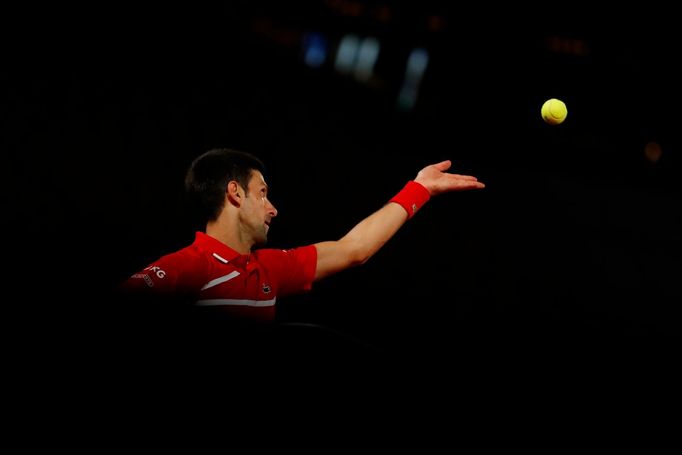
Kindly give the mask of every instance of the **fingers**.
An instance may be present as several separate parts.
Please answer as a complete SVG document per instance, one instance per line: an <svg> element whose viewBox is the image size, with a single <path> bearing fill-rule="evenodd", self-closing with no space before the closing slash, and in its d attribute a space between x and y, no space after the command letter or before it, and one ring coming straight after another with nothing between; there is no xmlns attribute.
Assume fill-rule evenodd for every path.
<svg viewBox="0 0 682 455"><path fill-rule="evenodd" d="M478 180L475 176L456 174L450 174L454 177L458 179L463 180L477 181Z"/></svg>
<svg viewBox="0 0 682 455"><path fill-rule="evenodd" d="M486 188L482 182L479 182L477 177L471 175L455 174L445 172L450 168L452 164L451 160L445 160L426 167L419 172L417 179L427 187L437 191L437 192L467 189L475 189ZM441 190L436 189L440 186L442 186Z"/></svg>
<svg viewBox="0 0 682 455"><path fill-rule="evenodd" d="M462 189L478 189L485 188L485 184L479 182L477 178L473 176L468 175L450 174L450 181L453 186L458 187Z"/></svg>
<svg viewBox="0 0 682 455"><path fill-rule="evenodd" d="M433 166L437 169L441 171L445 171L450 168L452 163L451 162L450 160L444 160L444 161L437 163L433 164Z"/></svg>

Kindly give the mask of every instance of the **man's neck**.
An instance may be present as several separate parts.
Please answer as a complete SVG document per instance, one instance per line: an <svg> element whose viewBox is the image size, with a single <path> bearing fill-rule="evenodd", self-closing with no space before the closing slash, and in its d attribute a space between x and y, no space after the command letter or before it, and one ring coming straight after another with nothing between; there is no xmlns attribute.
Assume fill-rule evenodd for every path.
<svg viewBox="0 0 682 455"><path fill-rule="evenodd" d="M230 226L228 222L219 220L207 223L206 228L206 234L218 240L242 255L249 254L251 251L252 244L248 242L240 235L240 231L237 226Z"/></svg>

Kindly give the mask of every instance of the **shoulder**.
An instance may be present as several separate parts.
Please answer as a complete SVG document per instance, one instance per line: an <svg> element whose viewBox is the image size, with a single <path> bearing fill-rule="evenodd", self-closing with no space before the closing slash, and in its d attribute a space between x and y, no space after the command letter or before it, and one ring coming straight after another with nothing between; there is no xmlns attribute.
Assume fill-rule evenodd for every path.
<svg viewBox="0 0 682 455"><path fill-rule="evenodd" d="M186 264L188 261L194 264L202 262L206 262L210 255L209 253L199 248L194 244L166 254L160 257L157 262L162 263L168 263L175 264L173 263Z"/></svg>
<svg viewBox="0 0 682 455"><path fill-rule="evenodd" d="M305 257L316 256L316 249L314 245L307 245L288 249L265 248L257 250L252 253L255 258L260 261L281 260L285 260L289 258Z"/></svg>

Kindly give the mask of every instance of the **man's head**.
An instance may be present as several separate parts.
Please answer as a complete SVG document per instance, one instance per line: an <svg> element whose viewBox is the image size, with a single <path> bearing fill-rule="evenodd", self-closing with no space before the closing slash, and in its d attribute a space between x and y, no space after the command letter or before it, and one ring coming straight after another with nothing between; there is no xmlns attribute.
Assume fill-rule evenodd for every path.
<svg viewBox="0 0 682 455"><path fill-rule="evenodd" d="M258 158L246 152L224 148L216 148L208 151L198 157L192 163L185 177L185 187L192 206L197 209L204 223L217 221L227 203L240 208L239 213L240 227L248 237L252 237L254 244L265 243L269 222L278 213L267 197L267 185L264 178L265 166Z"/></svg>

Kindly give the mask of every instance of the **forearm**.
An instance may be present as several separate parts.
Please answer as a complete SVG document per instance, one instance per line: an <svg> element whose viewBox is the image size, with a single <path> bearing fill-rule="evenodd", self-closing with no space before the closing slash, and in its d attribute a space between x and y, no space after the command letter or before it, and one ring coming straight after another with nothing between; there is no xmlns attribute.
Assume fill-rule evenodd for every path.
<svg viewBox="0 0 682 455"><path fill-rule="evenodd" d="M423 186L414 182L409 183L384 206L360 222L338 241L324 242L316 244L318 255L316 274L316 279L322 278L350 267L356 266L364 263L372 257L400 228L430 197L427 189Z"/></svg>
<svg viewBox="0 0 682 455"><path fill-rule="evenodd" d="M351 254L357 263L364 263L386 244L386 243L400 228L407 221L408 216L405 210L397 203L388 203L353 227L346 235L339 240Z"/></svg>
<svg viewBox="0 0 682 455"><path fill-rule="evenodd" d="M452 165L448 159L439 163L427 166L420 171L415 179L411 181L384 206L360 222L338 241L321 242L315 245L317 249L317 264L315 281L350 267L364 263L376 253L398 230L406 221L416 214L431 197L448 191L459 191L485 188L484 184L478 181L476 177L465 175L444 173Z"/></svg>
<svg viewBox="0 0 682 455"><path fill-rule="evenodd" d="M338 272L364 263L371 257L392 237L408 218L406 211L399 205L395 203L389 203L361 221L339 240L322 242L315 244L317 251L317 263L315 275L315 280L321 279Z"/></svg>

